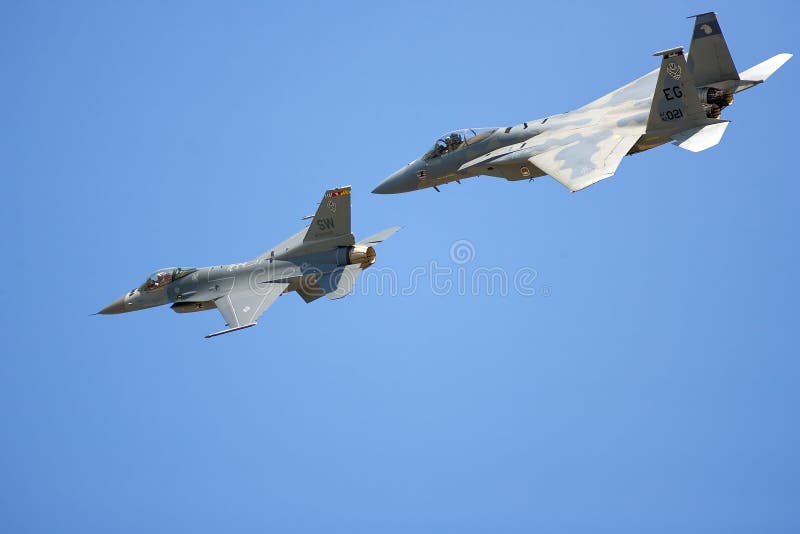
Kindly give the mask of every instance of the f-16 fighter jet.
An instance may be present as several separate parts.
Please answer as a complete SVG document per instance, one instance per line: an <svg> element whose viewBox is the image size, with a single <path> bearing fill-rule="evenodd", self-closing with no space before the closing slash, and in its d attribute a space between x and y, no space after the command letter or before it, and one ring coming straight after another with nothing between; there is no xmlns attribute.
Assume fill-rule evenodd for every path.
<svg viewBox="0 0 800 534"><path fill-rule="evenodd" d="M338 299L350 293L359 274L377 260L373 245L389 239L400 227L389 228L357 242L351 232L351 187L327 190L309 226L253 260L242 263L200 268L171 267L157 270L140 285L101 310L98 314L118 314L172 303L171 309L179 313L184 313L215 309L220 311L229 328L206 336L212 337L254 326L259 317L283 293L296 291L307 303L326 295L329 299Z"/></svg>
<svg viewBox="0 0 800 534"><path fill-rule="evenodd" d="M514 181L549 175L574 193L613 175L625 155L638 153L670 142L695 153L718 144L729 122L721 119L721 110L733 103L734 94L762 83L790 58L791 54L779 54L741 73L737 72L714 12L695 16L695 25L687 62L681 46L653 54L662 58L660 68L576 110L530 121L508 128L469 129L453 132L439 139L428 152L391 175L375 188L373 193L390 194L428 188L479 175L495 176Z"/></svg>

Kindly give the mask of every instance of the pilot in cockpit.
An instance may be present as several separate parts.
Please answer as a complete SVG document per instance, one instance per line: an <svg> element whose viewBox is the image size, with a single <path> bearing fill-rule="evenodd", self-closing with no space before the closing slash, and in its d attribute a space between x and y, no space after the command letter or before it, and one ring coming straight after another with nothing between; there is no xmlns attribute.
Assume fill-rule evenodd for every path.
<svg viewBox="0 0 800 534"><path fill-rule="evenodd" d="M436 143L433 150L433 157L439 156L447 152L448 152L448 145L443 139L439 139Z"/></svg>
<svg viewBox="0 0 800 534"><path fill-rule="evenodd" d="M453 132L437 140L433 148L422 157L426 161L454 151L460 148L466 142L466 137L462 134L458 132Z"/></svg>
<svg viewBox="0 0 800 534"><path fill-rule="evenodd" d="M463 138L458 132L454 132L445 137L445 142L447 146L447 151L451 152L457 149L463 142Z"/></svg>

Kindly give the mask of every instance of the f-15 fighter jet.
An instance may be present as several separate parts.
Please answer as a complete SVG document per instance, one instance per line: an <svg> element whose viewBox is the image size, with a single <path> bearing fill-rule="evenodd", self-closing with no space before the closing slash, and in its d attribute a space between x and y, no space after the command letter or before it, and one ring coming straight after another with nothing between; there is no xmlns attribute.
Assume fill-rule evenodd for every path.
<svg viewBox="0 0 800 534"><path fill-rule="evenodd" d="M479 175L497 176L513 181L549 175L573 192L580 190L613 175L625 155L638 153L671 142L688 151L702 151L719 143L729 123L721 118L721 110L732 104L734 94L762 83L790 58L791 54L779 54L741 73L737 71L714 12L695 16L695 25L687 62L681 46L653 54L662 58L660 68L576 110L530 121L508 128L469 129L453 132L439 139L428 152L391 175L375 188L373 193L390 194L428 188Z"/></svg>
<svg viewBox="0 0 800 534"><path fill-rule="evenodd" d="M200 268L171 267L157 270L140 285L101 310L98 314L118 314L172 303L171 309L179 313L195 312L217 308L226 321L228 328L205 337L212 337L254 326L259 317L283 293L295 291L308 303L324 295L331 299L338 299L350 293L359 274L377 260L374 245L388 239L400 228L392 227L357 242L351 232L351 187L327 190L309 226L253 260L242 263Z"/></svg>

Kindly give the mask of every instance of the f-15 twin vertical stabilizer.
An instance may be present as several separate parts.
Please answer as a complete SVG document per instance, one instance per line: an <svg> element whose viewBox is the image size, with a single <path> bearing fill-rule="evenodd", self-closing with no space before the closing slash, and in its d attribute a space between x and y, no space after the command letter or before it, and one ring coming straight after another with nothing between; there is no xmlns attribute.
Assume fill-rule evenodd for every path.
<svg viewBox="0 0 800 534"><path fill-rule="evenodd" d="M695 24L688 59L688 68L694 78L697 87L703 87L713 85L725 81L734 81L740 79L715 13L710 12L702 14L695 15Z"/></svg>

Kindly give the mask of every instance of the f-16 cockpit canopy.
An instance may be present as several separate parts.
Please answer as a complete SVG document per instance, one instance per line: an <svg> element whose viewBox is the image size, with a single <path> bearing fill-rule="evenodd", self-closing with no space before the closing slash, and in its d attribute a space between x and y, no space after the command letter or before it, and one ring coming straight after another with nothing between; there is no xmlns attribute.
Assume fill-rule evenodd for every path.
<svg viewBox="0 0 800 534"><path fill-rule="evenodd" d="M423 156L423 160L430 160L438 157L444 154L452 152L490 136L497 128L477 128L475 129L466 129L454 131L449 133L437 140L432 149Z"/></svg>
<svg viewBox="0 0 800 534"><path fill-rule="evenodd" d="M164 287L170 283L196 271L196 268L191 268L172 267L168 268L160 269L151 274L143 284L139 288L140 291L152 291Z"/></svg>

